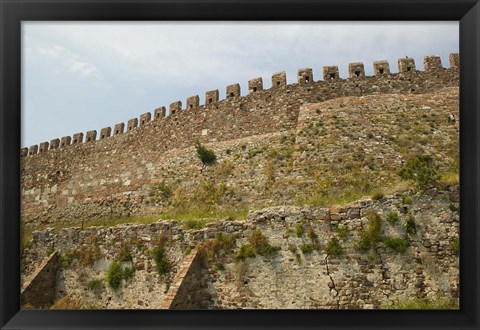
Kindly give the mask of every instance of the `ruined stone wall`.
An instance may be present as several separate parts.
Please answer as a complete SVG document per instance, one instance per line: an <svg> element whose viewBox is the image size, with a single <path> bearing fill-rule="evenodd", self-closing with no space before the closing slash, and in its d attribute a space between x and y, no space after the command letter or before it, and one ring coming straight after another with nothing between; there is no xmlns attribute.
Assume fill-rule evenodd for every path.
<svg viewBox="0 0 480 330"><path fill-rule="evenodd" d="M23 253L22 274L28 275L53 248L58 251L62 264L57 285L57 299L67 296L82 300L84 306L99 308L160 308L167 297L168 289L180 271L191 250L199 248L216 256L203 264L195 263L193 281L187 284L189 276L183 276L184 287L202 287L209 295L209 300L201 304L207 308L331 308L366 309L388 305L418 297L432 299L442 297L457 300L459 283L459 259L455 245L458 241L458 186L452 186L449 191L430 190L418 193L411 192L383 197L378 200L364 199L345 206L328 208L304 207L277 207L251 212L246 221L221 221L212 223L199 230L185 230L178 221L163 221L150 224L123 225L109 228L96 227L83 230L76 228L62 229L59 233L49 230L34 233L32 243ZM134 277L123 281L120 289L114 290L105 285L106 270L113 260L120 260L126 248L132 257L124 262L135 269ZM248 244L252 231L259 229L271 245L279 249L273 255L237 258L241 245ZM358 250L357 245L362 232L368 227L369 215L374 210L381 218L381 240L366 251ZM166 255L172 266L169 275L159 276L149 252L160 244L165 247ZM409 242L405 252L395 251L386 244L388 237L404 238ZM329 253L326 247L333 238L337 239L343 251L340 255ZM236 234L232 250L219 244L219 233L225 238ZM411 218L415 219L416 233L406 234L405 224ZM103 283L94 289L88 286L93 278ZM182 300L185 305L197 306L201 302ZM397 221L388 221L390 213L398 214ZM314 242L314 249L304 248Z"/></svg>
<svg viewBox="0 0 480 330"><path fill-rule="evenodd" d="M196 98L189 98L187 110L178 109L165 118L165 108L156 109L153 121L144 113L138 126L138 119L132 121L124 134L122 124L117 124L111 137L109 129L102 129L99 141L93 131L88 131L90 141L83 143L83 134L74 134L73 139L77 143L69 145L69 137L63 137L59 148L57 141L49 151L47 142L41 145L42 152L38 154L34 145L30 156L22 157L22 220L26 222L37 221L71 221L91 217L105 218L130 216L137 213L144 196L160 171L159 160L180 155L183 148L192 147L196 140L206 143L215 143L273 133L289 132L296 130L300 106L307 103L316 103L344 96L376 95L385 93L402 94L419 94L433 92L441 88L458 86L458 63L447 69L431 64L426 72L416 71L410 60L402 67L400 73L392 74L386 69L373 78L354 73L362 69L357 65L353 67L350 79L338 79L338 67L331 78L325 73L328 80L314 81L312 70L301 70L298 84L286 85L284 76L277 74L272 78L274 85L271 89L264 89L259 80L251 81L251 93L246 96L239 96L240 92L236 85L229 86L228 99L217 101L219 93L210 93L206 105L199 105ZM21 155L26 155L24 148Z"/></svg>

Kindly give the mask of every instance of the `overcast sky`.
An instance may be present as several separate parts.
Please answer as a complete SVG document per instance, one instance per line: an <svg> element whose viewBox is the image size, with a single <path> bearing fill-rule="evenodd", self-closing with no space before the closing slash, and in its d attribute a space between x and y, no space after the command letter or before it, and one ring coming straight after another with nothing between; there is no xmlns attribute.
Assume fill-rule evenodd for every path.
<svg viewBox="0 0 480 330"><path fill-rule="evenodd" d="M286 70L288 83L295 83L297 70L304 67L313 67L314 80L322 80L322 66L338 64L341 78L346 78L348 63L363 61L367 75L372 75L372 63L376 60L389 60L392 73L397 71L397 58L408 56L415 58L417 69L423 70L423 56L428 55L440 55L444 66L449 67L448 54L459 50L459 33L458 22L351 23L333 22L283 22L279 23L251 22L238 23L172 22L79 23L73 22L23 22L22 31L22 146L27 146L76 133L115 125L145 113L178 100L184 105L187 97L198 94L203 105L206 90L219 89L221 100L225 95L225 86L240 82L242 95L248 94L247 80L262 76L265 88L271 87L271 73Z"/></svg>

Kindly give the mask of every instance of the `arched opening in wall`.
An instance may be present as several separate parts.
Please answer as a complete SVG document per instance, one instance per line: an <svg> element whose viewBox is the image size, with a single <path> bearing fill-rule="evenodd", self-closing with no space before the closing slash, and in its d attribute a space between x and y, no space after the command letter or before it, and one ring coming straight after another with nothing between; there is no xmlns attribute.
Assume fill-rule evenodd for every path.
<svg viewBox="0 0 480 330"><path fill-rule="evenodd" d="M189 108L192 109L193 107L192 103L191 105L190 103Z"/></svg>
<svg viewBox="0 0 480 330"><path fill-rule="evenodd" d="M143 121L142 119L141 125L143 126L145 123L144 119Z"/></svg>
<svg viewBox="0 0 480 330"><path fill-rule="evenodd" d="M65 143L61 143L61 147L64 147L65 145Z"/></svg>
<svg viewBox="0 0 480 330"><path fill-rule="evenodd" d="M329 76L330 81L331 80L335 79L335 73L330 73Z"/></svg>
<svg viewBox="0 0 480 330"><path fill-rule="evenodd" d="M156 118L160 118L160 113L157 113Z"/></svg>
<svg viewBox="0 0 480 330"><path fill-rule="evenodd" d="M257 87L253 87L253 92L256 92L257 91Z"/></svg>
<svg viewBox="0 0 480 330"><path fill-rule="evenodd" d="M280 84L280 81L277 81L276 84L278 86L280 86L281 82Z"/></svg>
<svg viewBox="0 0 480 330"><path fill-rule="evenodd" d="M104 139L105 137L105 135L103 135L102 134L101 139Z"/></svg>
<svg viewBox="0 0 480 330"><path fill-rule="evenodd" d="M116 130L115 133L115 135L118 135L119 134L119 130Z"/></svg>
<svg viewBox="0 0 480 330"><path fill-rule="evenodd" d="M87 139L87 142L90 142L91 140L91 138L89 136Z"/></svg>
<svg viewBox="0 0 480 330"><path fill-rule="evenodd" d="M380 74L383 74L384 73L384 69L382 68L380 68L379 71Z"/></svg>
<svg viewBox="0 0 480 330"><path fill-rule="evenodd" d="M305 76L305 78L304 78L306 83L308 83L310 78L309 76Z"/></svg>
<svg viewBox="0 0 480 330"><path fill-rule="evenodd" d="M212 103L213 101L213 99L211 98L209 98L208 103Z"/></svg>
<svg viewBox="0 0 480 330"><path fill-rule="evenodd" d="M131 125L128 129L129 131L133 129L133 127Z"/></svg>
<svg viewBox="0 0 480 330"><path fill-rule="evenodd" d="M76 144L78 142L77 139L74 139L73 142L73 144Z"/></svg>
<svg viewBox="0 0 480 330"><path fill-rule="evenodd" d="M357 70L356 69L355 74L358 78L360 76L360 72L361 71Z"/></svg>
<svg viewBox="0 0 480 330"><path fill-rule="evenodd" d="M234 97L234 93L232 91L229 95L230 98Z"/></svg>
<svg viewBox="0 0 480 330"><path fill-rule="evenodd" d="M411 67L408 66L407 69L407 71L411 71Z"/></svg>

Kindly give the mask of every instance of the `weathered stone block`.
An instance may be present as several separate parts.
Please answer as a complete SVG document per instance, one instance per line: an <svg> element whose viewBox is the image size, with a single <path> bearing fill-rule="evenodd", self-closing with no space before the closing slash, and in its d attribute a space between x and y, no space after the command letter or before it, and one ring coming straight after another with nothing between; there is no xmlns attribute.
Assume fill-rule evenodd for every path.
<svg viewBox="0 0 480 330"><path fill-rule="evenodd" d="M124 130L124 125L125 127L124 123L119 123L114 126L114 131L113 135L115 136L116 135L123 134Z"/></svg>
<svg viewBox="0 0 480 330"><path fill-rule="evenodd" d="M187 110L191 110L195 109L199 107L199 96L197 95L189 97L188 97L186 101L186 108Z"/></svg>
<svg viewBox="0 0 480 330"><path fill-rule="evenodd" d="M109 127L105 127L107 128L102 128L100 134L100 140L110 137L111 133L111 128Z"/></svg>
<svg viewBox="0 0 480 330"><path fill-rule="evenodd" d="M61 138L61 143L60 145L62 148L67 146L71 144L71 137L69 136L65 136Z"/></svg>
<svg viewBox="0 0 480 330"><path fill-rule="evenodd" d="M169 107L169 111L170 115L174 115L177 112L181 111L182 107L182 105L181 101L177 101L172 103L171 103Z"/></svg>
<svg viewBox="0 0 480 330"><path fill-rule="evenodd" d="M263 90L263 81L261 77L259 77L248 81L248 85L249 93L253 93L254 92Z"/></svg>
<svg viewBox="0 0 480 330"><path fill-rule="evenodd" d="M90 130L92 131L87 131L86 136L86 142L96 141L94 140L96 140L97 132L96 130Z"/></svg>
<svg viewBox="0 0 480 330"><path fill-rule="evenodd" d="M281 71L281 72L274 73L272 76L272 88L285 88L287 84L286 77L286 73L285 71Z"/></svg>
<svg viewBox="0 0 480 330"><path fill-rule="evenodd" d="M416 70L414 58L401 58L399 59L398 60L398 67L399 73L414 71Z"/></svg>
<svg viewBox="0 0 480 330"><path fill-rule="evenodd" d="M146 113L145 113L141 115L140 116L140 127L144 126L145 125L149 122L151 121L151 114L152 113L148 112Z"/></svg>
<svg viewBox="0 0 480 330"><path fill-rule="evenodd" d="M40 144L39 149L39 153L43 153L48 151L49 145L49 143L47 142L43 142L41 143Z"/></svg>
<svg viewBox="0 0 480 330"><path fill-rule="evenodd" d="M453 68L458 68L459 66L459 62L460 58L459 57L459 53L450 53L449 58L450 66Z"/></svg>
<svg viewBox="0 0 480 330"><path fill-rule="evenodd" d="M303 68L298 70L297 79L299 84L307 84L313 82L313 70L310 68Z"/></svg>
<svg viewBox="0 0 480 330"><path fill-rule="evenodd" d="M154 110L154 121L159 120L165 117L166 115L166 108L163 106Z"/></svg>
<svg viewBox="0 0 480 330"><path fill-rule="evenodd" d="M82 143L83 141L83 135L84 137L83 133L77 133L73 135L73 139L72 144Z"/></svg>
<svg viewBox="0 0 480 330"><path fill-rule="evenodd" d="M21 157L25 157L28 156L28 149L29 148L25 147L21 149L20 155Z"/></svg>
<svg viewBox="0 0 480 330"><path fill-rule="evenodd" d="M215 90L207 91L205 95L205 105L208 105L219 101L219 93L218 89Z"/></svg>
<svg viewBox="0 0 480 330"><path fill-rule="evenodd" d="M33 145L29 147L29 155L36 155L38 152L38 145Z"/></svg>
<svg viewBox="0 0 480 330"><path fill-rule="evenodd" d="M226 87L226 97L227 99L231 98L240 97L240 86L237 82L237 84L233 84Z"/></svg>
<svg viewBox="0 0 480 330"><path fill-rule="evenodd" d="M137 118L133 118L128 121L127 127L127 131L131 131L132 130L138 126L138 120Z"/></svg>
<svg viewBox="0 0 480 330"><path fill-rule="evenodd" d="M429 71L440 70L444 67L442 67L441 59L439 56L435 55L430 55L432 56L425 56L424 59L424 67L425 71Z"/></svg>
<svg viewBox="0 0 480 330"><path fill-rule="evenodd" d="M373 64L374 75L376 76L387 75L385 74L390 74L389 62L385 60L380 60L382 61L375 61Z"/></svg>
<svg viewBox="0 0 480 330"><path fill-rule="evenodd" d="M365 73L364 64L361 62L357 62L355 63L350 63L349 66L349 78L360 78L365 77Z"/></svg>
<svg viewBox="0 0 480 330"><path fill-rule="evenodd" d="M59 147L60 143L60 139L56 138L57 139L52 139L50 142L50 150L55 149L57 149Z"/></svg>
<svg viewBox="0 0 480 330"><path fill-rule="evenodd" d="M323 69L323 79L324 81L335 80L339 80L339 71L338 66L324 66Z"/></svg>

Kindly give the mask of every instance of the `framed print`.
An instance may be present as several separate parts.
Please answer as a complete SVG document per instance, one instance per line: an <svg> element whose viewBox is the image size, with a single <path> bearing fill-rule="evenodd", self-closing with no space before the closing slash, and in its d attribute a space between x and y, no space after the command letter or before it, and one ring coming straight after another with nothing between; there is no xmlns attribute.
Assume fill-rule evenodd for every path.
<svg viewBox="0 0 480 330"><path fill-rule="evenodd" d="M478 291L478 79L479 5L477 1L381 2L262 2L158 1L24 2L1 0L2 39L1 178L1 329L44 328L342 328L420 328L478 329Z"/></svg>

